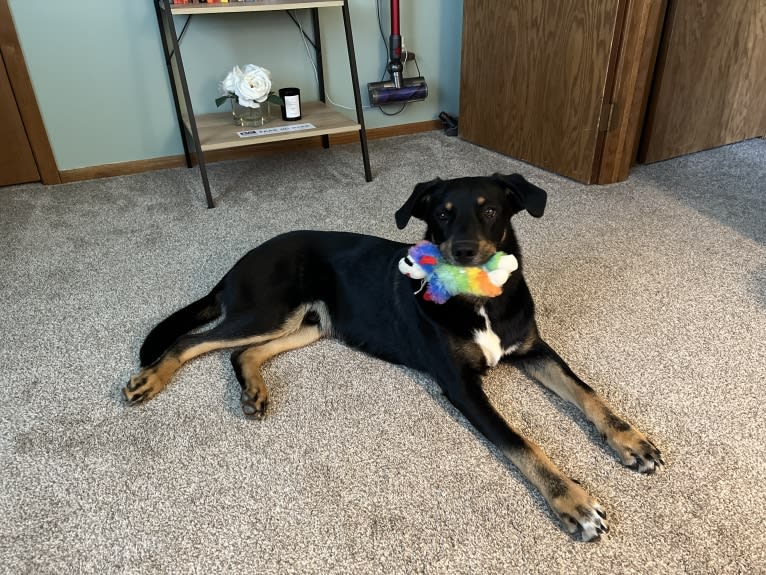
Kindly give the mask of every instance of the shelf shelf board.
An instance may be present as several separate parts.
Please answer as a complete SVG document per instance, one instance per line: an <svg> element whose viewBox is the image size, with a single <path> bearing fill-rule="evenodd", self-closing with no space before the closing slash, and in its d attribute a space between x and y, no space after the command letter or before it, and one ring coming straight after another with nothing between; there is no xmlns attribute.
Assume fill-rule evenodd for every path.
<svg viewBox="0 0 766 575"><path fill-rule="evenodd" d="M287 122L279 118L271 121L263 127L268 128L293 125L297 123L312 123L316 128L297 131L242 138L236 132L255 129L250 127L235 126L230 112L206 114L196 116L197 128L201 147L204 152L265 143L305 138L333 134L352 132L357 132L362 128L359 124L321 102L303 102L302 107L302 119L297 122Z"/></svg>
<svg viewBox="0 0 766 575"><path fill-rule="evenodd" d="M223 3L201 4L185 4L171 5L171 13L180 15L185 14L200 14L246 12L257 12L283 10L291 10L312 8L339 7L343 6L343 0L255 0Z"/></svg>

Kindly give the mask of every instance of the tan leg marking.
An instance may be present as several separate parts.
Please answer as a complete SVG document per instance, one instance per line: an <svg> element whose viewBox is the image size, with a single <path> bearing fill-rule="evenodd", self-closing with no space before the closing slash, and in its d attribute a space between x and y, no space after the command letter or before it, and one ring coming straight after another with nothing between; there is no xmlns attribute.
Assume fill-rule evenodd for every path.
<svg viewBox="0 0 766 575"><path fill-rule="evenodd" d="M588 386L574 378L558 364L551 360L540 364L528 363L531 374L545 386L564 399L578 407L595 426L610 446L615 450L623 464L642 473L652 474L664 464L659 450L642 433L616 414L611 407Z"/></svg>
<svg viewBox="0 0 766 575"><path fill-rule="evenodd" d="M292 312L278 330L264 334L260 334L236 339L203 341L189 347L177 349L173 346L167 351L153 364L142 369L131 378L129 382L123 390L126 400L131 404L140 403L153 397L163 390L180 367L188 361L206 353L222 349L255 345L283 337L300 329L303 319L310 308L310 305L301 305Z"/></svg>
<svg viewBox="0 0 766 575"><path fill-rule="evenodd" d="M243 412L247 416L263 417L268 403L268 390L264 382L261 372L261 366L270 359L281 353L309 345L321 338L322 333L318 325L301 326L297 331L264 344L251 347L242 352L237 359L243 390L240 398Z"/></svg>
<svg viewBox="0 0 766 575"><path fill-rule="evenodd" d="M540 448L526 439L524 449L511 456L511 460L530 481L537 487L561 522L567 532L574 535L579 535L583 541L599 540L601 534L609 531L606 519L606 514L602 506L577 483L562 473Z"/></svg>
<svg viewBox="0 0 766 575"><path fill-rule="evenodd" d="M607 442L615 451L624 465L641 473L652 474L661 468L665 463L659 450L644 434L614 413L608 405L596 397L596 401L591 401L584 404L583 410L586 415L594 424Z"/></svg>

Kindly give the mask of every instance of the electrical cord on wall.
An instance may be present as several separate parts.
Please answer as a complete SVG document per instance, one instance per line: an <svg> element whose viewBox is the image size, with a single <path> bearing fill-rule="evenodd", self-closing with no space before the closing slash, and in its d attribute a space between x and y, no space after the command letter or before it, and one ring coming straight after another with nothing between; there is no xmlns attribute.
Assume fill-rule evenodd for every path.
<svg viewBox="0 0 766 575"><path fill-rule="evenodd" d="M286 10L288 14L298 28L305 48L307 58L311 65L314 71L314 78L315 84L318 88L319 83L318 76L318 72L315 61L311 55L311 51L308 44L311 43L312 47L316 48L316 43L305 33L299 20L294 17L290 10ZM329 93L325 89L325 97L327 101L338 108L354 111L357 109L356 108L343 105L336 102L330 97ZM362 106L363 109L372 109L372 106Z"/></svg>
<svg viewBox="0 0 766 575"><path fill-rule="evenodd" d="M387 69L388 58L388 54L389 50L387 40L386 40L382 25L382 21L380 9L380 0L375 0L376 4L377 18L380 35L384 46L384 68L383 75L381 79L382 80L386 73Z"/></svg>
<svg viewBox="0 0 766 575"><path fill-rule="evenodd" d="M292 13L292 11L286 10L288 15L299 29L301 32L304 40L304 44L307 41L311 44L314 49L316 49L316 45L314 41L303 31L302 26Z"/></svg>
<svg viewBox="0 0 766 575"><path fill-rule="evenodd" d="M402 42L402 48L405 55L404 64L405 66L408 60L409 60L409 56L410 52L407 51L403 40ZM418 63L416 58L413 58L412 61L415 65L418 73L418 76L422 76L421 72L420 71Z"/></svg>

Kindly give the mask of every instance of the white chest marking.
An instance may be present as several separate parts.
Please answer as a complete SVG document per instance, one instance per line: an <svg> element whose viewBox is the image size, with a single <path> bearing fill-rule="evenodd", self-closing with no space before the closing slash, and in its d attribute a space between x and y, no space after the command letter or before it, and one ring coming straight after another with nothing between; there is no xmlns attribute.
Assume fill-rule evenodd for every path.
<svg viewBox="0 0 766 575"><path fill-rule="evenodd" d="M502 357L507 354L512 353L519 346L515 345L508 348L503 349L499 336L492 330L492 324L483 306L477 312L485 319L486 325L485 330L478 330L474 331L474 342L481 348L487 362L490 367L496 366Z"/></svg>

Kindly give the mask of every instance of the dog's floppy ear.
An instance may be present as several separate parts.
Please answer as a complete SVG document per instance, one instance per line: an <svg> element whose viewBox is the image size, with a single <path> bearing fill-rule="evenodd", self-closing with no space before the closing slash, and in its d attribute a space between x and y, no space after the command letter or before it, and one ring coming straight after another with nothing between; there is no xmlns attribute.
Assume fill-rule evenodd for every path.
<svg viewBox="0 0 766 575"><path fill-rule="evenodd" d="M503 175L496 173L492 177L506 188L507 197L515 204L515 213L524 209L533 216L538 218L543 215L547 199L547 193L542 189L530 183L522 176L518 174Z"/></svg>
<svg viewBox="0 0 766 575"><path fill-rule="evenodd" d="M396 224L399 229L404 229L412 216L420 219L424 219L426 214L426 210L432 193L438 184L442 182L441 178L437 178L428 182L423 182L416 185L411 195L402 207L396 212L395 216Z"/></svg>

